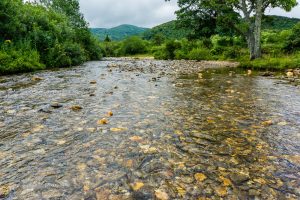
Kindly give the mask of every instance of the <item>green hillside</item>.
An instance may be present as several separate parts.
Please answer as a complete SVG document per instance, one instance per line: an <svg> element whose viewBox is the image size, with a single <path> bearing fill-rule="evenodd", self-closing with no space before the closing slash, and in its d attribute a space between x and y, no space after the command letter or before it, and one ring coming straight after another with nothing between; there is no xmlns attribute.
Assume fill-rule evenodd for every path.
<svg viewBox="0 0 300 200"><path fill-rule="evenodd" d="M176 27L176 21L171 21L157 26L151 29L150 29L144 33L144 38L147 39L151 39L156 35L161 35L169 39L181 39L185 37L189 34L190 30L182 28ZM262 25L264 30L277 30L279 31L292 28L294 26L300 21L300 19L295 18L291 18L279 16L265 16L263 20L263 25Z"/></svg>
<svg viewBox="0 0 300 200"><path fill-rule="evenodd" d="M280 31L290 29L295 26L299 21L300 23L300 19L296 18L291 18L280 16L270 16L266 15L265 17L264 15L263 23L262 25L264 30L278 30Z"/></svg>
<svg viewBox="0 0 300 200"><path fill-rule="evenodd" d="M136 35L140 35L149 29L145 28L144 28L131 25L121 25L116 27L108 29L102 28L92 28L90 29L93 34L98 38L103 41L107 34L112 40L116 41L119 41L124 39L127 37Z"/></svg>
<svg viewBox="0 0 300 200"><path fill-rule="evenodd" d="M144 38L146 39L150 39L154 37L156 35L161 35L169 39L179 39L184 38L188 35L189 31L189 30L182 28L180 28L176 27L176 21L174 20L157 26L151 29L150 29L144 33Z"/></svg>

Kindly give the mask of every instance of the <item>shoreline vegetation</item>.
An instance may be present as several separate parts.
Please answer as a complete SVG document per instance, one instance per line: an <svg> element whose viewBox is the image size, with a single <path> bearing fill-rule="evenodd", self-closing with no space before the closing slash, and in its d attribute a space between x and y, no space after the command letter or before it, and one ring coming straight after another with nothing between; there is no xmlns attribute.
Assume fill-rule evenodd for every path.
<svg viewBox="0 0 300 200"><path fill-rule="evenodd" d="M262 71L289 71L300 67L300 22L296 23L295 19L273 17L280 21L279 25L271 21L269 16L265 22L267 29L263 29L261 36L262 58L250 60L248 47L245 38L236 34L225 34L217 33L207 37L190 37L187 30L184 37L181 37L182 28L178 34L175 30L170 30L170 26L161 25L161 29L155 27L152 35L148 29L143 35L128 37L120 41L113 41L108 34L103 42L93 35L79 9L79 4L77 0L72 0L68 3L64 0L48 0L32 3L25 3L20 0L1 0L0 5L0 75L4 75L36 71L46 69L52 69L64 67L76 66L90 60L99 60L103 57L122 57L143 58L152 57L159 60L184 60L207 61L221 61L238 62L240 68ZM292 28L282 27L285 21Z"/></svg>
<svg viewBox="0 0 300 200"><path fill-rule="evenodd" d="M25 3L21 0L0 0L0 75L13 74L17 73L30 72L38 70L56 68L74 66L79 65L88 60L99 60L102 56L102 52L99 41L90 33L87 23L79 10L79 4L77 0L71 0L67 2L64 0L49 0L37 1L34 3Z"/></svg>

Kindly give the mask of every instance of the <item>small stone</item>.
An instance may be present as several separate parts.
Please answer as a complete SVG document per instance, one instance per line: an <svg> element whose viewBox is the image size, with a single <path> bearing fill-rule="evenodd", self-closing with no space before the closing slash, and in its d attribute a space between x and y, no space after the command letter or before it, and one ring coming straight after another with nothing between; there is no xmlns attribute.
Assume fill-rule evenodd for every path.
<svg viewBox="0 0 300 200"><path fill-rule="evenodd" d="M253 179L253 181L254 181L261 184L261 185L265 185L266 184L266 180L265 180L261 178L256 178L258 179Z"/></svg>
<svg viewBox="0 0 300 200"><path fill-rule="evenodd" d="M40 81L44 79L40 77L35 77L37 76L31 78L33 79L30 80L35 81Z"/></svg>
<svg viewBox="0 0 300 200"><path fill-rule="evenodd" d="M63 145L67 142L64 140L60 140L56 142L58 143L56 144L61 145Z"/></svg>
<svg viewBox="0 0 300 200"><path fill-rule="evenodd" d="M221 197L223 197L227 196L227 189L228 188L224 187L220 186L222 187L217 187L215 190L216 194Z"/></svg>
<svg viewBox="0 0 300 200"><path fill-rule="evenodd" d="M16 110L7 110L6 113L9 114L15 114L16 112Z"/></svg>
<svg viewBox="0 0 300 200"><path fill-rule="evenodd" d="M112 117L113 116L113 112L111 111L110 110L107 114L108 117Z"/></svg>
<svg viewBox="0 0 300 200"><path fill-rule="evenodd" d="M232 185L231 181L228 179L222 176L218 177L222 180L224 186L228 186Z"/></svg>
<svg viewBox="0 0 300 200"><path fill-rule="evenodd" d="M63 107L63 105L57 102L54 102L50 104L51 107L57 109Z"/></svg>
<svg viewBox="0 0 300 200"><path fill-rule="evenodd" d="M71 110L76 111L82 110L83 108L82 107L78 105L75 105L71 107Z"/></svg>
<svg viewBox="0 0 300 200"><path fill-rule="evenodd" d="M141 142L143 139L139 136L134 136L129 138L131 139L129 140L136 142Z"/></svg>
<svg viewBox="0 0 300 200"><path fill-rule="evenodd" d="M286 126L287 124L287 122L283 121L284 122L279 122L278 125L281 126Z"/></svg>
<svg viewBox="0 0 300 200"><path fill-rule="evenodd" d="M44 130L44 126L42 125L38 125L34 127L31 131L33 133L41 131L43 128Z"/></svg>
<svg viewBox="0 0 300 200"><path fill-rule="evenodd" d="M168 200L169 198L168 194L165 192L161 190L155 190L155 195L157 199L162 200Z"/></svg>
<svg viewBox="0 0 300 200"><path fill-rule="evenodd" d="M9 186L7 185L0 185L0 198L2 199L3 198L4 199L8 196L10 191L9 190Z"/></svg>
<svg viewBox="0 0 300 200"><path fill-rule="evenodd" d="M110 131L114 132L118 132L125 131L128 129L126 128L110 128Z"/></svg>
<svg viewBox="0 0 300 200"><path fill-rule="evenodd" d="M128 160L125 162L125 166L128 168L132 168L133 164L133 160Z"/></svg>
<svg viewBox="0 0 300 200"><path fill-rule="evenodd" d="M140 182L136 182L132 184L131 185L132 189L135 191L139 190L140 189L144 186L144 183Z"/></svg>
<svg viewBox="0 0 300 200"><path fill-rule="evenodd" d="M206 175L202 173L197 173L194 175L195 179L199 182L202 182L207 179Z"/></svg>
<svg viewBox="0 0 300 200"><path fill-rule="evenodd" d="M247 73L248 76L252 75L252 70L248 70Z"/></svg>
<svg viewBox="0 0 300 200"><path fill-rule="evenodd" d="M231 180L236 184L239 185L243 183L244 182L248 181L250 178L248 174L243 172L234 172L236 173L232 173L230 176Z"/></svg>
<svg viewBox="0 0 300 200"><path fill-rule="evenodd" d="M272 120L267 120L269 121L265 121L261 123L263 126L271 126L273 124Z"/></svg>
<svg viewBox="0 0 300 200"><path fill-rule="evenodd" d="M289 71L289 72L286 73L286 76L290 78L294 77L294 73Z"/></svg>
<svg viewBox="0 0 300 200"><path fill-rule="evenodd" d="M179 186L177 187L176 188L179 196L180 195L182 197L186 195L186 190L183 188Z"/></svg>
<svg viewBox="0 0 300 200"><path fill-rule="evenodd" d="M99 200L109 200L109 199L111 192L111 191L107 189L103 189L99 188L100 189L96 189L96 199Z"/></svg>
<svg viewBox="0 0 300 200"><path fill-rule="evenodd" d="M96 131L96 128L87 128L87 132L88 131L92 133Z"/></svg>
<svg viewBox="0 0 300 200"><path fill-rule="evenodd" d="M257 190L251 189L249 191L249 196L259 196L260 194L261 193Z"/></svg>
<svg viewBox="0 0 300 200"><path fill-rule="evenodd" d="M98 120L97 124L99 125L103 125L108 124L108 120L106 118L102 118L104 119Z"/></svg>
<svg viewBox="0 0 300 200"><path fill-rule="evenodd" d="M203 78L203 74L202 73L198 73L198 78L201 79Z"/></svg>
<svg viewBox="0 0 300 200"><path fill-rule="evenodd" d="M90 84L97 84L97 81L96 80L92 80L91 82L90 80Z"/></svg>

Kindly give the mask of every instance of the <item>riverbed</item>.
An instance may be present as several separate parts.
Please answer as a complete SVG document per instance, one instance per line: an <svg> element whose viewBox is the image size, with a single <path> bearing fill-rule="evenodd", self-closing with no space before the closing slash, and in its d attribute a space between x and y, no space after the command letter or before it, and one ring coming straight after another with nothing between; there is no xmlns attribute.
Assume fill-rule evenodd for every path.
<svg viewBox="0 0 300 200"><path fill-rule="evenodd" d="M237 64L213 62L159 61L148 59L108 59L101 61L89 62L79 67L11 76L0 77L0 199L104 199L171 199L300 199L300 87L281 77L264 77L235 68Z"/></svg>

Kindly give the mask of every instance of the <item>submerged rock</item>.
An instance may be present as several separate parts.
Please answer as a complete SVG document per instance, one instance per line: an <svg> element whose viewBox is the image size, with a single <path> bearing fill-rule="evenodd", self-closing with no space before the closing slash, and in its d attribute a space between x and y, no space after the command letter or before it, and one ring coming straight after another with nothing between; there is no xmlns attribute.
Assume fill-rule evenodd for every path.
<svg viewBox="0 0 300 200"><path fill-rule="evenodd" d="M50 105L51 107L57 109L63 107L63 105L57 102L52 102Z"/></svg>
<svg viewBox="0 0 300 200"><path fill-rule="evenodd" d="M248 174L244 172L235 172L231 174L230 173L230 178L234 184L239 185L240 185L245 182L249 180L250 178L249 174Z"/></svg>

